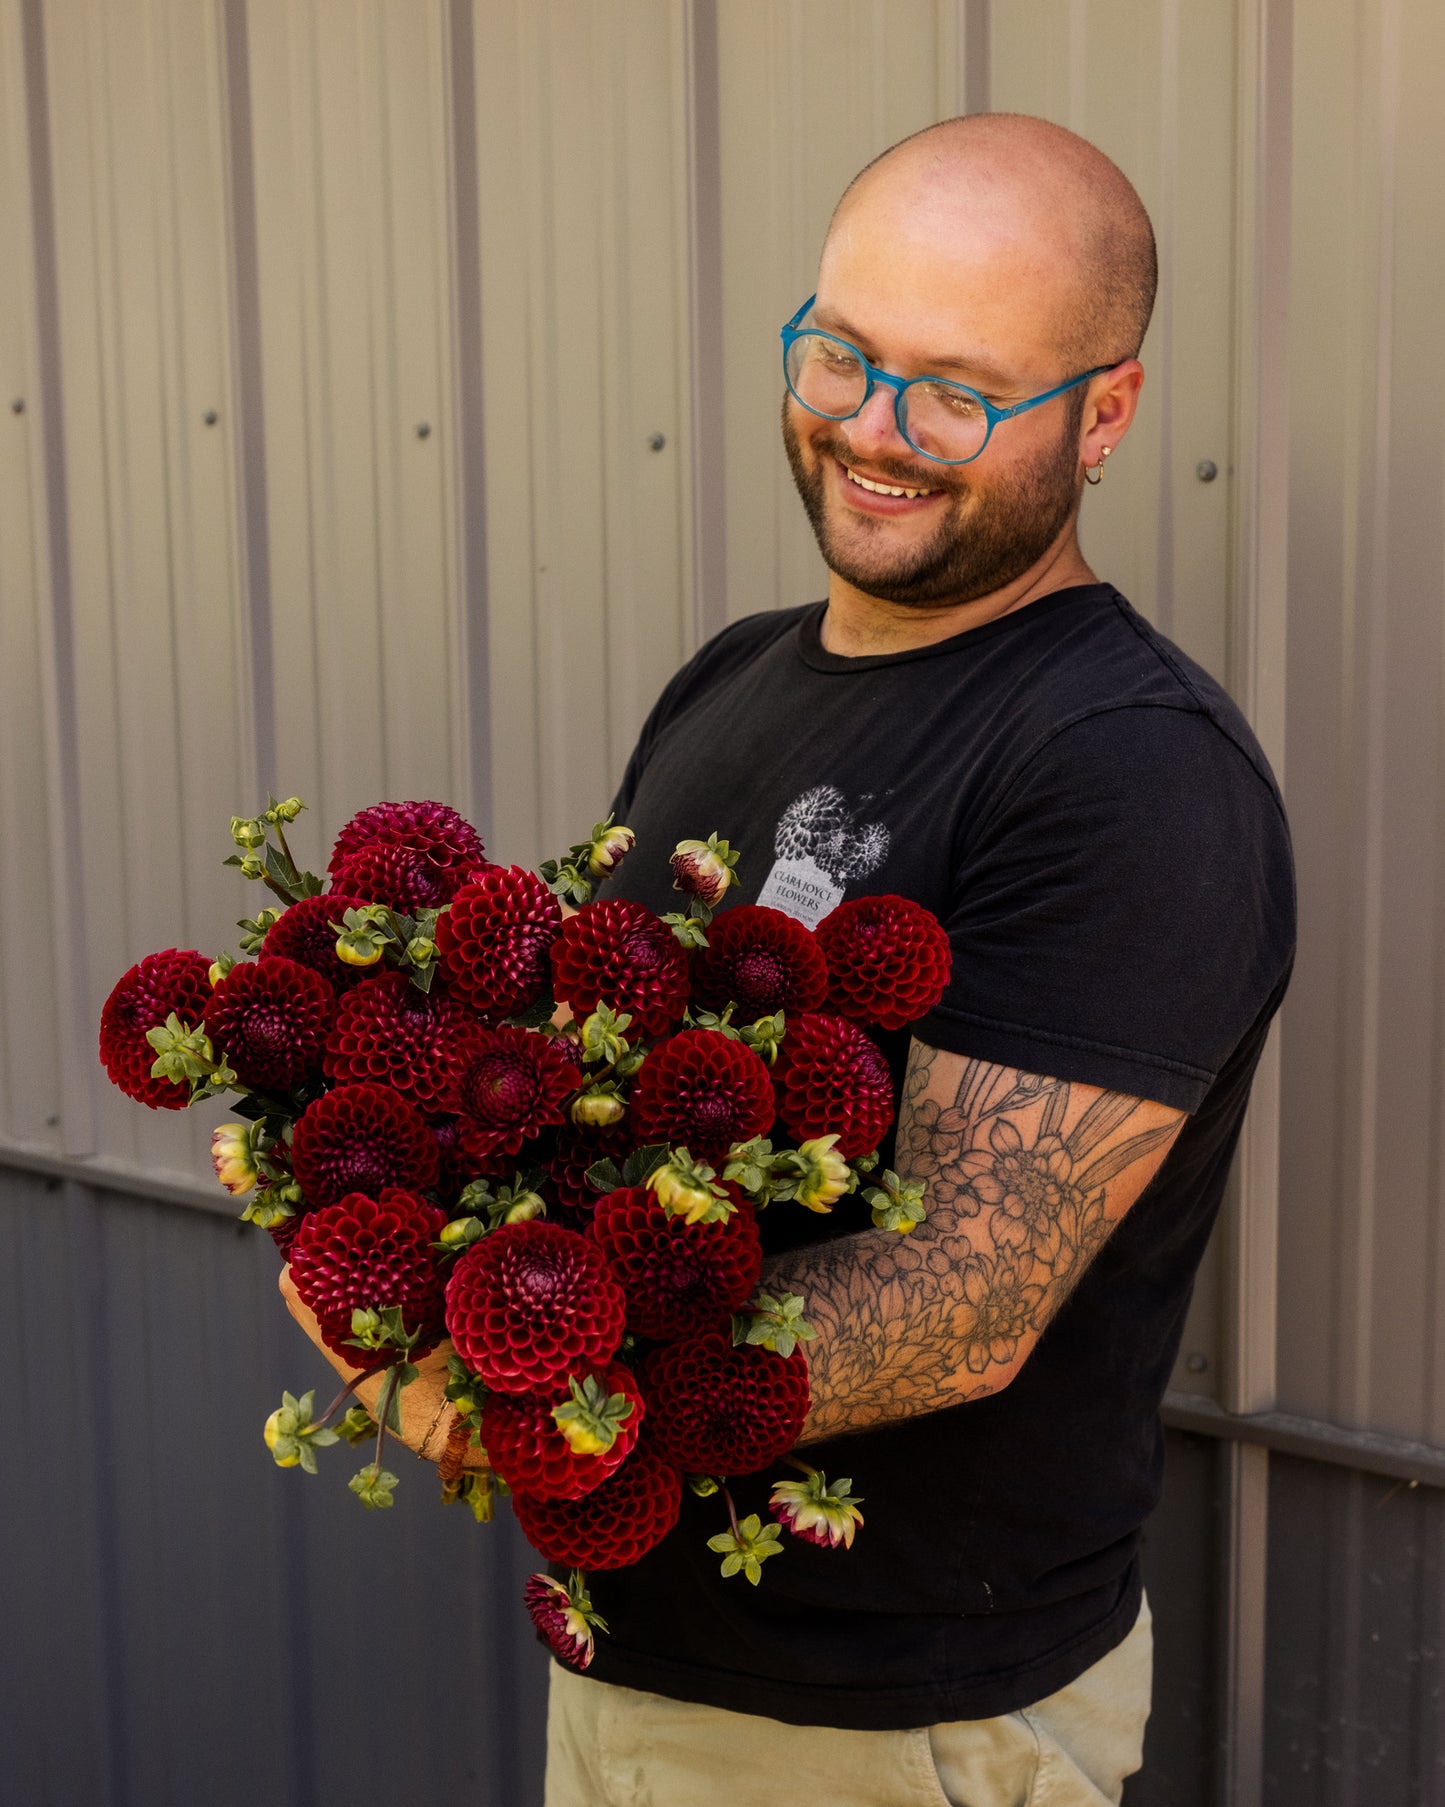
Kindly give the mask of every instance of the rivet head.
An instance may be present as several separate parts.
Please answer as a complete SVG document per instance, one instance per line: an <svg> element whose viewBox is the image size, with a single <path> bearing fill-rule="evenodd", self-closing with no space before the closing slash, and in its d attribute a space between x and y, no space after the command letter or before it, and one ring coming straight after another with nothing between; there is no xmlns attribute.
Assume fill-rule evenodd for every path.
<svg viewBox="0 0 1445 1807"><path fill-rule="evenodd" d="M416 433L417 437L424 440L430 436L432 430L430 423L423 421L416 426Z"/></svg>
<svg viewBox="0 0 1445 1807"><path fill-rule="evenodd" d="M666 436L660 431L655 431L649 437L648 443L651 450L658 453L666 447Z"/></svg>
<svg viewBox="0 0 1445 1807"><path fill-rule="evenodd" d="M1188 1372L1196 1374L1203 1373L1208 1369L1209 1363L1207 1355L1197 1352L1193 1352L1186 1357L1185 1366Z"/></svg>
<svg viewBox="0 0 1445 1807"><path fill-rule="evenodd" d="M11 409L12 413L19 415L23 413L25 409L25 402L23 398L17 397L12 400L11 405Z"/></svg>
<svg viewBox="0 0 1445 1807"><path fill-rule="evenodd" d="M202 416L203 422L208 427L216 425L218 421L219 417L217 410L213 409L207 409Z"/></svg>
<svg viewBox="0 0 1445 1807"><path fill-rule="evenodd" d="M1214 460L1204 459L1196 464L1196 475L1199 480L1206 483L1214 481L1218 474L1218 468Z"/></svg>

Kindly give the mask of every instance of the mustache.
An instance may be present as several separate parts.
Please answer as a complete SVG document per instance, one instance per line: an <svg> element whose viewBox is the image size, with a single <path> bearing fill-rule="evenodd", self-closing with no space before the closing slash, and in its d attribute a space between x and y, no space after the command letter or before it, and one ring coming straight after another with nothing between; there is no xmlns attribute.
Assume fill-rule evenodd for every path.
<svg viewBox="0 0 1445 1807"><path fill-rule="evenodd" d="M868 460L870 469L900 487L920 489L945 490L953 494L965 493L968 485L939 464L923 469L892 458L880 457ZM840 437L829 435L814 435L812 441L814 451L832 457L846 466L853 463L850 446Z"/></svg>

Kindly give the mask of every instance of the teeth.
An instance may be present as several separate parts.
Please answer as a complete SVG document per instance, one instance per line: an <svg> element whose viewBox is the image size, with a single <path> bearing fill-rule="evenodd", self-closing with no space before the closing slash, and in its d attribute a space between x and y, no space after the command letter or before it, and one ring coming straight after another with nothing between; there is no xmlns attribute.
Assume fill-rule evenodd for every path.
<svg viewBox="0 0 1445 1807"><path fill-rule="evenodd" d="M913 489L891 486L871 481L860 476L852 470L845 467L849 480L874 493L911 499L934 493L931 489Z"/></svg>

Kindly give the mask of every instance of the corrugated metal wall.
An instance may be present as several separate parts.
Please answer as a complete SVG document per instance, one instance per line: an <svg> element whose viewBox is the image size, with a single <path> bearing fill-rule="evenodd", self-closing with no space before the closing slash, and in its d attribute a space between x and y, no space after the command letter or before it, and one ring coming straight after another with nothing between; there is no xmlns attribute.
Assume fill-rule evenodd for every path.
<svg viewBox="0 0 1445 1807"><path fill-rule="evenodd" d="M253 1335L288 1337L253 1301L262 1251L173 1207L204 1203L203 1124L144 1115L108 1090L94 1062L94 1019L113 976L152 946L222 946L253 899L221 865L226 820L276 786L308 798L307 852L353 808L380 795L444 795L474 816L499 856L534 862L602 810L645 707L697 639L735 616L821 594L823 576L777 444L777 326L807 293L826 216L846 179L880 147L936 117L983 107L1041 112L1089 135L1129 171L1157 222L1162 276L1140 419L1083 517L1093 563L1233 687L1284 774L1299 847L1304 912L1299 977L1261 1081L1227 1230L1202 1274L1172 1411L1176 1469L1151 1548L1163 1650L1155 1771L1132 1801L1327 1802L1428 1799L1438 1755L1439 1500L1384 1495L1445 1474L1441 1192L1440 736L1445 618L1445 362L1436 328L1445 17L1431 0L1119 0L624 0L0 0L0 901L11 958L0 965L0 1161L64 1178L63 1201L18 1177L3 1188L52 1341L127 1319L143 1263L198 1277L212 1313L155 1317L156 1347L250 1402ZM130 1648L143 1607L119 1585L143 1511L106 1528L71 1502L108 1680L169 1659L165 1640ZM169 1521L195 1586L217 1573L215 1550L181 1532L199 1510L160 1443L143 1497ZM114 1707L88 1789L98 1801L188 1799L125 1766ZM267 1483L247 1433L206 1453L234 1510ZM329 1688L323 1647L290 1642L293 1690ZM153 1358L135 1408L154 1421L166 1363ZM495 1532L479 1585L499 1588L511 1547ZM1188 1579L1207 1541L1219 1581L1207 1595ZM32 1334L16 1350L45 1420Z"/></svg>

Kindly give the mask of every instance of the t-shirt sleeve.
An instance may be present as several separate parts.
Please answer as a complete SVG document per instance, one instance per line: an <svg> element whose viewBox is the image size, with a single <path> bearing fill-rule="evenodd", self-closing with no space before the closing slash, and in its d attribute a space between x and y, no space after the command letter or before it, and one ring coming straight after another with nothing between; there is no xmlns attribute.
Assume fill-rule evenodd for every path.
<svg viewBox="0 0 1445 1807"><path fill-rule="evenodd" d="M955 955L950 986L936 1009L913 1029L919 1040L961 1055L1120 1091L1192 1112L1287 975L1294 944L1294 890L1288 835L1275 791L1248 756L1208 715L1176 708L1129 707L1093 715L1060 730L1031 758L957 852L947 926Z"/></svg>

